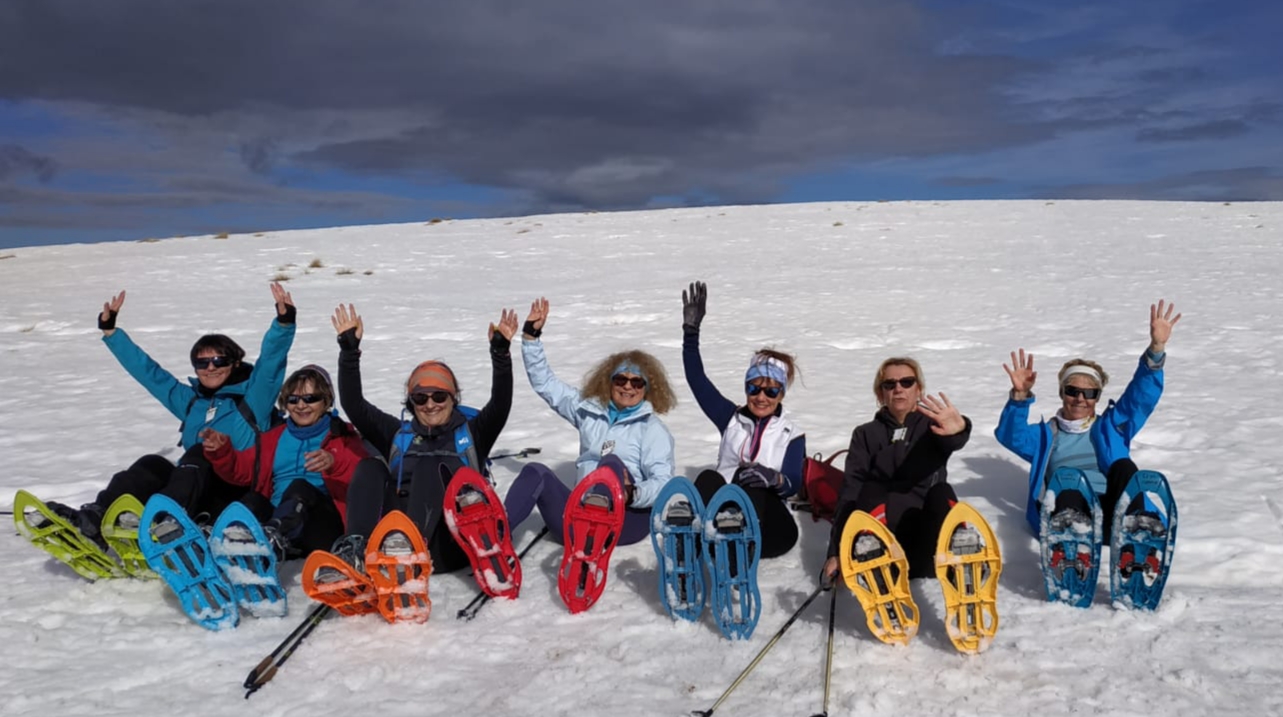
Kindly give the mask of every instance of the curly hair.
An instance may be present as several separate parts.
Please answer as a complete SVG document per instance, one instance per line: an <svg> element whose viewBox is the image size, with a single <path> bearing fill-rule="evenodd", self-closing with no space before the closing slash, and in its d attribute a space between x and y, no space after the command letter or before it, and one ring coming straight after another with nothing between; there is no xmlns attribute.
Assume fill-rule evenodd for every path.
<svg viewBox="0 0 1283 717"><path fill-rule="evenodd" d="M1096 362L1081 358L1077 358L1066 362L1059 371L1058 378L1058 382L1062 387L1065 382L1067 372L1074 366L1083 366L1091 369L1099 375L1101 380L1097 388L1104 388L1108 383L1109 377L1106 371ZM1092 377L1086 374L1078 373L1073 375L1082 375L1091 380Z"/></svg>
<svg viewBox="0 0 1283 717"><path fill-rule="evenodd" d="M291 374L285 381L279 394L277 403L280 410L286 411L288 404L287 398L291 395L300 393L303 385L310 380L314 388L314 392L322 397L323 401L324 411L329 411L334 405L334 391L328 377L323 375L320 371L310 367L304 367Z"/></svg>
<svg viewBox="0 0 1283 717"><path fill-rule="evenodd" d="M800 376L800 369L797 364L797 360L794 355L778 350L773 347L763 347L755 352L753 356L750 360L750 363L756 361L758 356L777 360L785 365L787 374L786 384L785 388L790 388L796 378Z"/></svg>
<svg viewBox="0 0 1283 717"><path fill-rule="evenodd" d="M907 366L912 370L922 393L926 394L926 387L924 375L920 365L917 360L909 357L891 357L883 361L876 372L872 387L879 406L883 405L882 396L880 385L884 379L884 375L887 368L893 366Z"/></svg>
<svg viewBox="0 0 1283 717"><path fill-rule="evenodd" d="M618 367L622 364L628 363L636 365L647 382L645 398L650 402L655 413L663 415L676 406L677 400L661 362L651 354L638 350L614 353L602 360L585 375L582 391L583 397L597 400L604 406L611 402L612 379Z"/></svg>

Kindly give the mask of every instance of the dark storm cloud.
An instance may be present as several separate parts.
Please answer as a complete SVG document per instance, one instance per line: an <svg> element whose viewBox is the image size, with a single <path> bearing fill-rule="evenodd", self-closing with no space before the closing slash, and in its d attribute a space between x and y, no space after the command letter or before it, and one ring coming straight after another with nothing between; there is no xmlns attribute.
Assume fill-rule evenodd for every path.
<svg viewBox="0 0 1283 717"><path fill-rule="evenodd" d="M1250 132L1250 127L1247 123L1240 120L1219 120L1181 127L1173 128L1149 128L1139 131L1136 136L1139 141L1150 142L1167 142L1188 141L1206 139L1221 139L1238 136Z"/></svg>
<svg viewBox="0 0 1283 717"><path fill-rule="evenodd" d="M1127 199L1150 200L1173 199L1221 201L1283 201L1283 175L1275 169L1264 167L1242 167L1229 169L1201 171L1178 174L1150 181L1126 184L1088 184L1060 187L1036 194L1042 196L1070 199Z"/></svg>
<svg viewBox="0 0 1283 717"><path fill-rule="evenodd" d="M21 174L30 174L34 176L41 182L47 183L53 179L57 170L57 163L51 158L38 155L21 146L13 144L2 144L0 148L0 180L6 180Z"/></svg>

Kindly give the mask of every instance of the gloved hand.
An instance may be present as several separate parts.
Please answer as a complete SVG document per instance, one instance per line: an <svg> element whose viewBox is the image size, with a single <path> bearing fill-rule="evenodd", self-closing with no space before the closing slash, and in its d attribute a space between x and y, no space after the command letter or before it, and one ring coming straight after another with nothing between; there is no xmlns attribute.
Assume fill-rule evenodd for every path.
<svg viewBox="0 0 1283 717"><path fill-rule="evenodd" d="M757 464L753 464L739 468L734 475L733 482L743 488L766 488L775 489L782 481L783 476L777 471Z"/></svg>
<svg viewBox="0 0 1283 717"><path fill-rule="evenodd" d="M697 332L706 312L707 289L705 283L696 281L690 284L690 288L683 291L683 329L685 330Z"/></svg>

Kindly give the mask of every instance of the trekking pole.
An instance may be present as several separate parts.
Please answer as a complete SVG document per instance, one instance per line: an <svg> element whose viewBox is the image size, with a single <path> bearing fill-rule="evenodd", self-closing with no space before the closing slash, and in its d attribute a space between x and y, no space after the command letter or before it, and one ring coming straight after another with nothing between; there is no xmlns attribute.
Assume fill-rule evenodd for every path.
<svg viewBox="0 0 1283 717"><path fill-rule="evenodd" d="M458 611L456 618L468 621L474 618L481 608L491 600L491 596L483 591L481 591L463 608ZM546 525L518 554L518 560L524 559L525 555L550 531Z"/></svg>
<svg viewBox="0 0 1283 717"><path fill-rule="evenodd" d="M711 717L715 711L757 665L767 653L780 639L800 615L818 596L824 590L824 586L820 585L816 588L756 656L752 661L737 677L734 681L708 710L694 710L691 714L701 717Z"/></svg>
<svg viewBox="0 0 1283 717"><path fill-rule="evenodd" d="M247 691L245 695L246 699L273 678L278 669L284 664L302 642L331 612L327 604L319 604L308 613L303 621L277 648L250 671L243 684Z"/></svg>
<svg viewBox="0 0 1283 717"><path fill-rule="evenodd" d="M541 453L541 448L537 447L528 447L518 451L514 451L492 455L488 457L491 460L510 458L525 458L532 455L536 455Z"/></svg>
<svg viewBox="0 0 1283 717"><path fill-rule="evenodd" d="M831 588L832 592L829 613L826 666L824 675L823 704L822 711L811 717L828 717L828 709L831 679L834 641L835 612L838 590Z"/></svg>

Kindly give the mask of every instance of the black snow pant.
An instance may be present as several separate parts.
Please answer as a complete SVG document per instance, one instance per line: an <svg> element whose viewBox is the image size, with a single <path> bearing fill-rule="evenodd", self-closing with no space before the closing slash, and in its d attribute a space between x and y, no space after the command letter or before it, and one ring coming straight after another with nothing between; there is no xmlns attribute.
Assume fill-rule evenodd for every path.
<svg viewBox="0 0 1283 717"><path fill-rule="evenodd" d="M189 516L196 518L202 513L208 514L210 523L228 505L239 497L244 489L225 482L218 477L205 457L202 445L198 444L188 450L179 460L177 466L158 454L143 456L126 469L115 474L104 489L99 493L95 501L104 511L121 495L131 494L144 504L154 495L159 494L167 496L183 507Z"/></svg>
<svg viewBox="0 0 1283 717"><path fill-rule="evenodd" d="M239 500L265 525L274 520L280 535L287 540L290 548L288 558L303 557L315 550L329 550L344 531L343 521L336 505L330 496L305 480L293 480L285 489L279 506L273 506L270 499L255 491L246 492Z"/></svg>
<svg viewBox="0 0 1283 717"><path fill-rule="evenodd" d="M453 470L437 461L425 458L414 460L411 470L404 473L401 486L380 458L366 458L359 462L353 474L347 495L348 517L348 534L361 535L368 540L381 517L394 510L401 510L418 526L431 555L434 573L449 573L469 566L469 559L450 533L442 517L446 486L453 475Z"/></svg>
<svg viewBox="0 0 1283 717"><path fill-rule="evenodd" d="M780 557L790 551L798 540L798 528L795 518L783 499L773 488L752 487L743 489L749 498L758 517L761 537L761 558ZM694 483L705 505L711 500L716 491L726 484L725 478L715 470L704 470L696 479Z"/></svg>
<svg viewBox="0 0 1283 717"><path fill-rule="evenodd" d="M929 489L919 506L915 495L910 493L890 493L882 483L867 482L863 485L854 503L853 510L860 510L874 515L885 514L887 518L887 526L904 549L909 565L909 579L935 577L935 550L940 531L949 511L957 501L956 493L947 482L938 483ZM899 510L892 510L892 503L903 502L907 497L912 504Z"/></svg>

